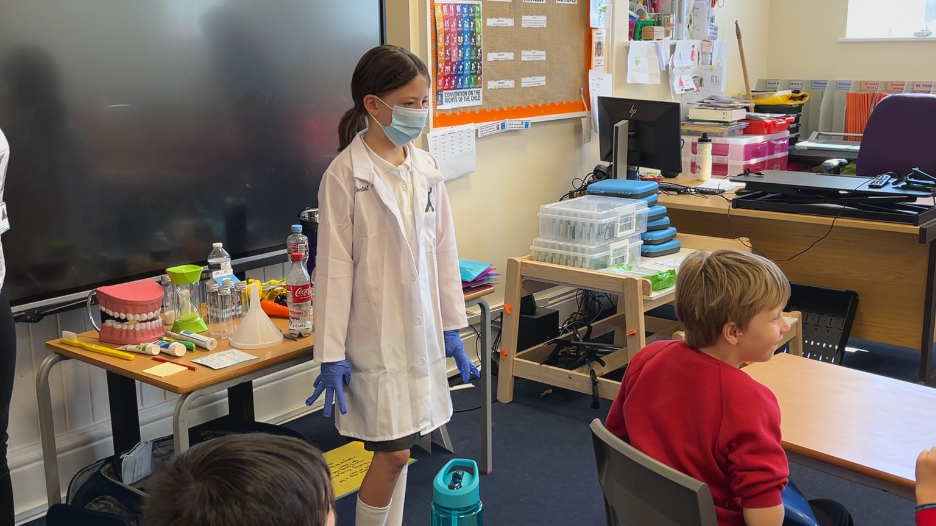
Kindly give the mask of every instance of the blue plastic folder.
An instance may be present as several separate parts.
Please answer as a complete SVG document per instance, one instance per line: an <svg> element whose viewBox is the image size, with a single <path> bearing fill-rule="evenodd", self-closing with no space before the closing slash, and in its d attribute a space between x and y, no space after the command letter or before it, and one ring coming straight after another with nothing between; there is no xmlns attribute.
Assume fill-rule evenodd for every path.
<svg viewBox="0 0 936 526"><path fill-rule="evenodd" d="M464 259L459 259L460 278L464 282L473 282L484 272L491 267L491 264Z"/></svg>

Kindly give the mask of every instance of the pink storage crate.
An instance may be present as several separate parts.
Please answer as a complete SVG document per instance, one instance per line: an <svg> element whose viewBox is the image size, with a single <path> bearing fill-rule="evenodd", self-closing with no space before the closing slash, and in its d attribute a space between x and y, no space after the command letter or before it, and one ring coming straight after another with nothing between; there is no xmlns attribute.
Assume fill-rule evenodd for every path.
<svg viewBox="0 0 936 526"><path fill-rule="evenodd" d="M718 137L712 138L712 158L723 157L733 162L741 162L764 158L788 151L789 131L779 133L768 135L744 135L736 137ZM682 151L684 157L689 153L696 156L698 136L681 136L686 141Z"/></svg>
<svg viewBox="0 0 936 526"><path fill-rule="evenodd" d="M753 172L760 172L766 170L787 170L788 156L787 151L777 155L746 161L733 161L725 157L719 157L713 156L712 171L712 177L733 177L743 173L747 169ZM696 156L692 155L689 159L683 158L683 175L693 175L697 169Z"/></svg>

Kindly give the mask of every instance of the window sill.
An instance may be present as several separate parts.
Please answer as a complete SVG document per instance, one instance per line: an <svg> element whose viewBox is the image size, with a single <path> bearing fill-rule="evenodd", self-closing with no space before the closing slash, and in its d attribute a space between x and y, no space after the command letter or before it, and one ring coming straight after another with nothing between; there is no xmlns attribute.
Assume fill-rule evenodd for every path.
<svg viewBox="0 0 936 526"><path fill-rule="evenodd" d="M888 43L931 42L936 42L936 36L931 36L929 37L886 37L864 38L854 38L844 37L839 39L839 43Z"/></svg>

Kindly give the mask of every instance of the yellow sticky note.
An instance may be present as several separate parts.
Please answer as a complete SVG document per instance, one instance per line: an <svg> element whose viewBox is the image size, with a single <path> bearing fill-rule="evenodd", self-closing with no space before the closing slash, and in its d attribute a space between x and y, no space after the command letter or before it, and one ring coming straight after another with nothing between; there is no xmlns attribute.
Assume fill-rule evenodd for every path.
<svg viewBox="0 0 936 526"><path fill-rule="evenodd" d="M358 490L373 458L373 453L364 449L362 442L356 441L324 453L323 456L330 469L333 487L336 498L340 498ZM415 462L411 457L407 464Z"/></svg>
<svg viewBox="0 0 936 526"><path fill-rule="evenodd" d="M156 376L161 378L183 371L187 370L186 368L172 363L163 363L161 364L142 371L144 373Z"/></svg>

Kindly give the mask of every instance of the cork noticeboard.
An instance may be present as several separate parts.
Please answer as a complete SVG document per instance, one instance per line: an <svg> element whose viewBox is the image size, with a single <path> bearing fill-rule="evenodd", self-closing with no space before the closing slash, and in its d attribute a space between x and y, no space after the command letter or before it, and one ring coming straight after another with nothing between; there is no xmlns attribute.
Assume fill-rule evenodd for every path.
<svg viewBox="0 0 936 526"><path fill-rule="evenodd" d="M464 124L560 115L584 111L583 89L587 97L587 73L590 54L589 0L430 0L433 87L435 104L433 116L433 127L437 128ZM464 88L463 104L475 104L443 109L441 92ZM456 27L454 18L445 23L438 16L449 17L449 9L454 3L465 7L465 25ZM455 32L464 34L464 42L458 40L462 54L449 53L456 40ZM476 92L480 92L481 104L476 104ZM463 59L457 72L456 59ZM469 19L477 24L469 27Z"/></svg>

